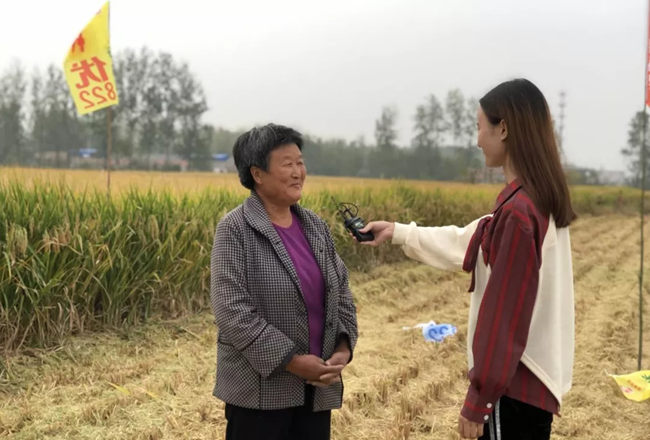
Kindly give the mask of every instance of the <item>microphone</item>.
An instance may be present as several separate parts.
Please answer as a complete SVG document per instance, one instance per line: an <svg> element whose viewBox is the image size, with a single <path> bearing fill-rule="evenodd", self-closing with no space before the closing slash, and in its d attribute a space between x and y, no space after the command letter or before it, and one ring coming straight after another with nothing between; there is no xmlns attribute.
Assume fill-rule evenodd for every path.
<svg viewBox="0 0 650 440"><path fill-rule="evenodd" d="M359 231L365 227L363 219L357 216L358 208L355 204L346 202L338 204L338 210L344 221L344 227L352 233L352 234L359 242L370 241L374 241L374 236L371 231L364 233Z"/></svg>

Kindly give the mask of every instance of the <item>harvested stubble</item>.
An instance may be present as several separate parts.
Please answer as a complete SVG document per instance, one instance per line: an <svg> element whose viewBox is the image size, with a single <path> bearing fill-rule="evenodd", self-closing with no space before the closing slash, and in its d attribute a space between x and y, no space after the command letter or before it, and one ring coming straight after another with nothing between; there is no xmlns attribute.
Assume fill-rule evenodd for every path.
<svg viewBox="0 0 650 440"><path fill-rule="evenodd" d="M0 385L0 435L21 440L49 438L54 439L224 439L223 405L211 396L214 376L216 332L209 312L171 320L155 319L148 324L70 338L56 351L29 349L7 359ZM358 307L360 336L354 360L345 370L345 402L343 408L333 413L333 440L459 439L455 431L458 413L467 386L465 352L468 275L445 273L411 262L400 262L352 273L352 285ZM566 397L560 418L555 419L552 439L601 440L644 440L648 438L647 402L637 403L625 400L605 371L618 374L636 368L636 284L637 219L619 216L581 218L572 229L576 275L576 358L573 388ZM441 344L426 343L418 331L403 331L400 327L431 319L458 324L459 333ZM646 332L645 347L650 346L650 338Z"/></svg>

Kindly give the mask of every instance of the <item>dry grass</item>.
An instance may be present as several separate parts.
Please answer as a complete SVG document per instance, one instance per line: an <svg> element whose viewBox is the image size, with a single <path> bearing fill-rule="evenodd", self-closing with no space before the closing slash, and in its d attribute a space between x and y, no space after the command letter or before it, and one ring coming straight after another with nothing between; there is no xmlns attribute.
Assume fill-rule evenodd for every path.
<svg viewBox="0 0 650 440"><path fill-rule="evenodd" d="M222 439L224 430L223 405L211 396L215 363L215 331L210 314L206 313L173 321L159 321L129 329L71 338L56 351L29 351L6 360L0 379L0 437L19 439ZM468 277L462 274L444 273L410 262L378 267L367 274L353 273L353 286L357 301L361 334L353 363L345 371L345 405L333 415L333 439L458 439L454 426L466 388L465 349ZM577 324L574 387L566 398L561 417L554 422L553 439L647 440L649 402L636 403L625 400L605 372L622 373L636 370L637 318L638 220L627 216L582 218L573 229ZM431 319L458 324L460 333L441 344L426 343L417 331L403 331L400 327ZM650 335L646 331L645 348L650 350Z"/></svg>

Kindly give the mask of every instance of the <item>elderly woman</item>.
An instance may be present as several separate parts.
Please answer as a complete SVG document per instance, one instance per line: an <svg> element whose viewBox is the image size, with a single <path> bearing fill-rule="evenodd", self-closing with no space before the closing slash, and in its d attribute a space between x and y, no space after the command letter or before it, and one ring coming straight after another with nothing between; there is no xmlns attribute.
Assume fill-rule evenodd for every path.
<svg viewBox="0 0 650 440"><path fill-rule="evenodd" d="M306 169L301 153L303 141L299 132L287 127L269 124L260 128L254 128L238 137L233 149L234 159L242 185L251 190L251 195L239 206L223 217L217 226L211 261L211 301L218 328L216 385L213 394L225 402L226 439L315 439L330 439L330 410L342 406L341 372L350 361L357 336L356 312L349 286L347 269L336 252L327 224L314 213L298 205L306 175Z"/></svg>

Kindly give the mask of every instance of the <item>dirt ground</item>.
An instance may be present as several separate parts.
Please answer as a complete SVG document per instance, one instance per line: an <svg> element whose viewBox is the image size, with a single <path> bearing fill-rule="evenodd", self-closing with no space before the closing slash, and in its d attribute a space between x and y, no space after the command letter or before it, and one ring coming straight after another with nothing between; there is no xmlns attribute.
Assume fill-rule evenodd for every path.
<svg viewBox="0 0 650 440"><path fill-rule="evenodd" d="M211 396L215 370L215 331L212 315L206 313L173 321L157 321L135 328L75 337L54 351L32 350L3 360L0 382L0 438L25 439L218 439L224 438L223 404ZM468 275L445 273L411 262L378 267L368 274L352 274L353 289L357 301L360 335L354 361L345 369L345 405L333 414L332 439L458 439L455 427L467 386L465 352ZM609 216L580 219L572 228L576 300L576 357L573 388L565 398L561 417L554 420L552 439L646 440L650 438L650 401L638 403L625 400L608 373L635 372L638 341L638 267L639 219L629 217ZM404 331L401 327L432 320L457 324L459 333L440 344L425 342L419 331ZM650 325L646 325L644 368L650 368ZM646 306L646 324L650 320Z"/></svg>

